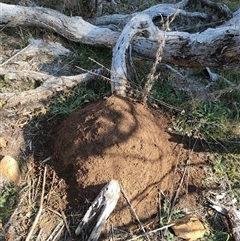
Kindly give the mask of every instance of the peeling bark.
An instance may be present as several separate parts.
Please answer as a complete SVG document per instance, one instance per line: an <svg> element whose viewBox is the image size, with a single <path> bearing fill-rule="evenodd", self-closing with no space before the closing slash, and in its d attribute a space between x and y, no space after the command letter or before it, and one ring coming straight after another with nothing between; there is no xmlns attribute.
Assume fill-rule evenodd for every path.
<svg viewBox="0 0 240 241"><path fill-rule="evenodd" d="M65 76L57 77L33 71L22 71L6 70L0 67L0 75L7 75L9 80L13 79L17 79L21 80L23 78L28 78L42 82L43 84L35 89L33 89L21 92L4 93L0 93L0 104L4 104L4 107L11 108L19 105L23 105L30 104L34 107L34 103L37 104L42 101L46 101L50 98L57 94L58 92L65 91L69 89L73 88L79 84L85 84L91 81L95 80L99 80L100 76L108 76L108 72L104 69L100 68L88 73L72 76Z"/></svg>
<svg viewBox="0 0 240 241"><path fill-rule="evenodd" d="M138 14L130 20L123 30L113 50L113 57L111 71L112 91L119 95L126 96L126 90L128 83L128 72L126 58L126 53L133 39L140 35L145 35L149 38L155 38L158 32L158 28L154 25L149 16L145 14Z"/></svg>
<svg viewBox="0 0 240 241"><path fill-rule="evenodd" d="M127 14L119 14L107 15L95 18L94 20L94 24L98 26L100 25L117 24L125 25L130 19L140 13L149 15L149 16L152 20L160 16L168 17L172 17L176 12L178 9L178 15L180 16L192 18L202 19L206 20L209 16L205 13L197 12L188 12L183 9L187 4L188 4L189 0L184 0L180 2L175 4L161 4L155 5L145 10L144 11L126 15Z"/></svg>
<svg viewBox="0 0 240 241"><path fill-rule="evenodd" d="M164 45L161 52L161 62L180 67L194 68L213 67L221 66L221 68L229 69L239 67L240 57L240 9L233 14L231 19L222 25L215 28L209 28L200 33L192 33L176 31L161 30L155 26L152 20L160 14L166 16L173 16L179 8L180 9L177 13L187 18L192 17L203 19L207 18L207 15L203 13L189 13L182 9L188 4L188 0L184 0L176 4L160 4L145 10L141 13L136 13L128 16L118 15L117 21L127 21L126 25L121 32L111 30L110 27L98 27L85 21L80 17L69 17L53 10L40 7L27 7L0 3L1 14L0 19L0 27L33 26L42 27L58 33L70 40L96 46L100 46L113 48L113 57L111 75L112 92L125 96L129 80L129 70L127 67L127 51L132 51L137 56L154 60L159 57L156 54L160 44L164 38ZM86 82L93 78L93 74L85 74L77 76L67 77L63 76L59 78L38 73L38 78L44 78L43 85L34 90L31 90L20 93L6 93L0 94L1 102L3 102L8 106L12 106L29 102L33 100L46 99L65 88L71 88L77 84ZM1 69L1 72L9 73L8 75L27 75L34 79L35 73L17 72ZM224 6L221 11L230 17L230 14ZM210 1L201 1L206 4ZM105 75L101 69L100 74Z"/></svg>
<svg viewBox="0 0 240 241"><path fill-rule="evenodd" d="M191 67L196 68L219 66L226 69L230 69L239 66L240 56L240 9L233 14L233 18L223 25L216 28L210 28L201 33L195 33L191 34L186 32L172 31L166 33L166 43L163 49L162 58L162 62L181 67ZM85 21L80 17L68 17L53 10L37 7L25 7L0 3L0 8L2 11L0 18L0 25L5 26L14 27L22 25L33 25L45 28L49 30L54 31L73 41L80 42L91 45L113 48L115 45L121 33L113 31L108 28L103 28L97 27ZM163 38L164 32L160 30L158 34L155 38L147 39L139 37L132 43L134 53L140 57L152 59L155 59L155 55L158 48L159 39Z"/></svg>

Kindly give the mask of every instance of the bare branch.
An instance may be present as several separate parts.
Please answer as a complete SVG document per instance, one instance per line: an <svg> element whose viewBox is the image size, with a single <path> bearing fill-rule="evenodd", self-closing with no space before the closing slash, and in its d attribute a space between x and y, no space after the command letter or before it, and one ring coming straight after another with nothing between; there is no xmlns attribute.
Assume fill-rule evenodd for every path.
<svg viewBox="0 0 240 241"><path fill-rule="evenodd" d="M240 58L240 50L239 46L240 38L240 15L239 10L233 14L233 18L226 23L214 29L208 29L204 32L191 34L184 32L175 31L166 33L166 40L162 55L162 63L165 63L181 67L185 67L202 68L207 66L212 67L222 66L222 68L229 69L239 66ZM37 7L25 7L0 3L1 14L0 19L0 26L6 25L10 27L21 25L33 25L45 28L58 33L71 40L97 46L114 47L120 35L120 32L115 32L107 28L99 28L85 21L80 17L68 17L53 10ZM159 31L158 35L151 39L138 37L133 43L133 50L135 54L143 58L154 59L159 45L158 39L162 39L164 35L164 31Z"/></svg>
<svg viewBox="0 0 240 241"><path fill-rule="evenodd" d="M126 59L126 52L136 36L139 35L145 35L149 38L156 38L158 31L158 29L153 23L149 16L145 14L138 14L130 20L123 30L121 34L113 51L113 58L111 72L112 88L112 92L124 96L126 95L126 90L128 83L128 75Z"/></svg>
<svg viewBox="0 0 240 241"><path fill-rule="evenodd" d="M99 79L99 76L104 76L108 74L106 70L101 68L90 72L78 75L72 76L65 76L57 77L46 74L41 73L32 71L24 71L6 70L0 67L0 75L7 75L9 79L16 79L29 78L40 81L43 84L35 89L33 89L21 92L5 93L0 93L0 102L3 103L5 107L13 107L19 104L23 105L28 104L35 104L41 101L45 101L49 98L53 96L58 92L66 90L74 87L79 84L87 83L95 79Z"/></svg>

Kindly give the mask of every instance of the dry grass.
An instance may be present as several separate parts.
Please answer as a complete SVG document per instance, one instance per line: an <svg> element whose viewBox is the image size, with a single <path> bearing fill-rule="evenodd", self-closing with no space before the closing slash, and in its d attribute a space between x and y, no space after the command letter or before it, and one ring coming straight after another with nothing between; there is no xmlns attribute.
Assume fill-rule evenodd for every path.
<svg viewBox="0 0 240 241"><path fill-rule="evenodd" d="M6 224L2 228L2 234L6 240L56 240L66 231L66 219L64 214L65 202L65 193L63 192L64 182L58 179L55 172L49 167L45 166L36 167L33 157L29 157L26 161L25 171L25 177L18 191L19 201L14 211Z"/></svg>

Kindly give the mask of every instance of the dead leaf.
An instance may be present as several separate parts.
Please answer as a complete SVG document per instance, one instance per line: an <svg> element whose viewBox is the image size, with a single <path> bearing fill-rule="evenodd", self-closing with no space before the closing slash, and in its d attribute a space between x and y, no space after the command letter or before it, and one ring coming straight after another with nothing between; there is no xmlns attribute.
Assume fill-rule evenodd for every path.
<svg viewBox="0 0 240 241"><path fill-rule="evenodd" d="M7 146L7 142L4 138L0 137L0 147L5 148Z"/></svg>
<svg viewBox="0 0 240 241"><path fill-rule="evenodd" d="M203 237L206 231L206 230L203 225L200 221L196 216L192 214L189 214L184 217L175 221L175 225L171 227L177 237L182 238L186 240L193 241Z"/></svg>

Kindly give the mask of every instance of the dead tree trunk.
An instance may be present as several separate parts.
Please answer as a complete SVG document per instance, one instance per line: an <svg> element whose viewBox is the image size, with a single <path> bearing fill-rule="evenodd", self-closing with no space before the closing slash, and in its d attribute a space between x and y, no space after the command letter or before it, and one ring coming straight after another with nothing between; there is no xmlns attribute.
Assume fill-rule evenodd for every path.
<svg viewBox="0 0 240 241"><path fill-rule="evenodd" d="M137 13L130 15L125 15L113 16L112 21L116 18L116 22L128 22L121 32L111 30L111 26L102 27L98 27L85 21L80 17L70 17L53 10L40 7L25 7L0 3L1 14L0 19L0 27L33 26L38 26L57 33L73 41L91 45L113 48L113 57L111 78L112 84L112 92L117 92L118 94L125 95L128 82L128 71L126 62L128 50L140 58L146 58L154 60L159 59L157 55L159 44L164 41L164 45L161 52L161 62L180 67L194 68L217 67L228 69L239 67L240 57L240 9L233 14L231 19L216 28L209 28L202 32L192 33L177 31L170 31L169 28L161 30L154 25L152 19L156 18L160 14L166 16L180 15L184 18L193 18L208 19L208 14L196 12L189 13L183 9L189 0L183 0L176 4L160 4L145 10L141 13ZM227 10L221 8L227 16L231 15ZM97 1L92 1L88 4L96 4ZM204 1L205 5L210 1ZM96 22L103 18L97 18ZM99 1L100 6L102 1Z"/></svg>
<svg viewBox="0 0 240 241"><path fill-rule="evenodd" d="M195 33L191 34L186 32L170 31L166 32L166 39L162 54L162 62L182 67L193 67L220 66L227 69L238 67L240 59L240 49L239 45L240 39L240 9L233 14L233 18L219 27L214 28L210 28L200 33ZM80 42L91 45L109 47L113 49L120 35L120 32L115 32L106 27L101 28L93 25L85 21L80 17L69 17L53 10L39 7L25 7L0 3L1 14L0 19L0 27L14 27L23 25L44 27L49 30L54 31L73 41ZM159 30L156 36L149 38L137 37L131 43L134 53L140 57L155 59L156 52L158 48L159 39L163 39L164 31ZM152 25L150 19L148 25ZM151 15L155 15L151 10ZM167 12L169 10L164 6Z"/></svg>

